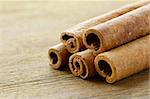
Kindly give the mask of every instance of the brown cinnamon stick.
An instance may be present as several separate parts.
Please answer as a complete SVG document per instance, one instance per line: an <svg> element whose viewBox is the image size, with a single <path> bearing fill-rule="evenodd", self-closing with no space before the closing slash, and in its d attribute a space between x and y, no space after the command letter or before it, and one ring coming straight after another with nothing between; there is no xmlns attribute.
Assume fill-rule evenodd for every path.
<svg viewBox="0 0 150 99"><path fill-rule="evenodd" d="M129 76L143 70L147 68L149 68L149 63L150 49L149 44L150 46L150 35L145 35L147 36L138 39L134 41L128 43L117 48L111 50L107 52L102 53L97 56L94 61L96 70L102 77L105 77L107 82L109 83L113 83L121 79Z"/></svg>
<svg viewBox="0 0 150 99"><path fill-rule="evenodd" d="M86 48L85 47L83 43L82 36L85 31L90 27L94 26L98 24L103 23L111 19L115 18L124 14L128 12L138 8L147 4L150 2L149 0L145 0L147 1L143 1L137 2L133 4L128 5L119 9L115 10L100 16L90 19L75 26L63 32L62 32L61 36L61 40L66 47L70 53L74 53L82 50Z"/></svg>
<svg viewBox="0 0 150 99"><path fill-rule="evenodd" d="M74 76L78 76L82 78L83 79L85 79L93 76L97 73L96 72L94 65L94 60L95 56L93 55L93 51L88 49L89 50L87 50L73 54L69 59L69 67L71 71Z"/></svg>
<svg viewBox="0 0 150 99"><path fill-rule="evenodd" d="M59 44L50 48L48 52L48 54L50 61L50 66L51 66L55 69L59 69L65 67L63 66L68 65L68 62L70 54L62 43Z"/></svg>
<svg viewBox="0 0 150 99"><path fill-rule="evenodd" d="M125 43L135 39L143 36L150 33L150 29L149 24L150 20L147 18L150 17L150 4L149 4L134 10L123 15L113 19L106 22L93 27L92 27L85 32L83 36L83 41L86 47L95 51L94 53L97 54L101 52L105 51L118 46Z"/></svg>

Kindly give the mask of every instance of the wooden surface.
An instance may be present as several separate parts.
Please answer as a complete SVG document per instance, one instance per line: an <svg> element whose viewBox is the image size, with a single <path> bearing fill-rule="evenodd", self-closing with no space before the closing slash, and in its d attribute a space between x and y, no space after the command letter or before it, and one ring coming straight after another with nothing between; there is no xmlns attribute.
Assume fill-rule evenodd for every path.
<svg viewBox="0 0 150 99"><path fill-rule="evenodd" d="M142 72L129 77L118 82L114 84L108 84L102 80L98 77L88 80L83 80L72 75L69 70L58 71L53 69L49 67L49 61L47 57L47 51L49 47L58 43L59 41L59 36L60 32L78 23L87 19L104 13L134 1L126 2L122 0L119 2L106 2L107 0L96 2L88 1L74 1L70 2L66 1L48 1L38 2L32 1L28 2L2 1L0 3L0 99L53 99L60 98L67 99L75 99L82 98L80 99L100 98L104 99L109 98L114 98L112 99L120 98L126 99L143 98L147 99L150 95L149 78L149 70L145 70Z"/></svg>

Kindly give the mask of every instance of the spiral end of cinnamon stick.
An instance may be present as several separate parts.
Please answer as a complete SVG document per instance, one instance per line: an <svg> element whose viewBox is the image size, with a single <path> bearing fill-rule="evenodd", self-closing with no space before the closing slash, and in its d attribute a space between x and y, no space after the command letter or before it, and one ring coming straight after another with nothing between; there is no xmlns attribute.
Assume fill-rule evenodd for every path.
<svg viewBox="0 0 150 99"><path fill-rule="evenodd" d="M99 75L100 75L105 78L107 79L105 80L109 83L114 83L116 80L115 73L115 69L112 62L106 57L101 55L102 56L99 55L95 58L94 62L95 64L95 68Z"/></svg>
<svg viewBox="0 0 150 99"><path fill-rule="evenodd" d="M48 55L50 62L50 66L54 68L55 69L60 69L66 66L67 64L68 66L68 62L70 54L62 43L61 43L59 44L58 44L54 46L51 47L48 51Z"/></svg>
<svg viewBox="0 0 150 99"><path fill-rule="evenodd" d="M94 65L94 56L91 55L92 52L87 50L86 51L80 52L71 56L69 60L69 67L73 75L76 76L83 78L81 79L86 79L91 77L95 75L96 73Z"/></svg>
<svg viewBox="0 0 150 99"><path fill-rule="evenodd" d="M78 38L77 39L76 35L72 34L73 33L63 32L61 35L61 40L64 44L69 52L71 53L75 53L79 51L80 49L80 42Z"/></svg>
<svg viewBox="0 0 150 99"><path fill-rule="evenodd" d="M62 64L61 60L62 62L61 57L58 51L54 49L49 49L48 54L48 55L50 62L50 66L52 66L52 68L57 69L59 69L61 66L61 62Z"/></svg>
<svg viewBox="0 0 150 99"><path fill-rule="evenodd" d="M94 53L99 53L102 49L102 42L101 38L102 38L100 34L97 30L93 29L90 29L86 31L83 35L83 42L86 47L90 49L94 50Z"/></svg>
<svg viewBox="0 0 150 99"><path fill-rule="evenodd" d="M85 76L85 72L89 72L86 70L85 64L86 65L83 61L81 57L79 55L75 55L75 54L71 56L69 60L69 67L71 71L74 76L79 76L84 74ZM87 76L87 75L86 74L86 76Z"/></svg>

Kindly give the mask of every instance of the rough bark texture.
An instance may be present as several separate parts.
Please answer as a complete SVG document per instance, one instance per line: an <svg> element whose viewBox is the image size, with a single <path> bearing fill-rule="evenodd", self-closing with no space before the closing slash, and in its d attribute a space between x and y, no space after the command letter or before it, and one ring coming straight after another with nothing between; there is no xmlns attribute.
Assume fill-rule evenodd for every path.
<svg viewBox="0 0 150 99"><path fill-rule="evenodd" d="M68 64L68 62L70 54L62 43L59 44L50 48L48 52L48 54L50 61L50 66L51 66L55 69L59 69Z"/></svg>
<svg viewBox="0 0 150 99"><path fill-rule="evenodd" d="M131 11L136 9L140 7L149 3L150 1L148 0L146 1L142 1L132 4L128 5L116 10L110 12L103 15L101 15L97 17L90 19L75 26L63 32L62 32L61 36L61 40L67 48L70 53L74 53L82 50L86 48L85 47L83 43L82 36L85 31L89 28L93 26L97 25L101 23L103 23L111 19L115 18L124 14Z"/></svg>
<svg viewBox="0 0 150 99"><path fill-rule="evenodd" d="M94 65L94 60L95 56L93 55L93 51L88 49L89 50L87 50L73 54L70 58L69 61L69 67L73 75L78 76L79 76L83 79L85 79L93 76L96 75L96 71Z"/></svg>
<svg viewBox="0 0 150 99"><path fill-rule="evenodd" d="M110 51L102 53L97 56L94 61L96 70L102 77L105 77L107 82L109 83L113 83L119 80L129 76L143 70L147 68L149 68L149 63L150 49L149 44L150 46L150 35L147 35L143 37L131 42L114 49L110 50Z"/></svg>
<svg viewBox="0 0 150 99"><path fill-rule="evenodd" d="M150 16L150 4L149 4L142 7L130 12L118 17L108 21L102 24L100 24L89 29L85 32L83 37L84 41L85 44L87 48L92 49L96 52L94 53L99 53L110 49L118 46L125 43L135 39L143 36L147 34L149 34L150 29L149 28L149 21L148 17Z"/></svg>

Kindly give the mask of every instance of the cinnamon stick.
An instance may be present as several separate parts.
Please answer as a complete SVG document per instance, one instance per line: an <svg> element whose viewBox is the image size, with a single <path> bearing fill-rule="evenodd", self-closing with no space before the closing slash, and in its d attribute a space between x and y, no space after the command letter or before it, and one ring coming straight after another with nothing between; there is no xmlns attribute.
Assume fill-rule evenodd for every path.
<svg viewBox="0 0 150 99"><path fill-rule="evenodd" d="M86 47L90 49L93 49L95 54L97 54L101 52L105 51L118 46L127 42L131 41L135 39L143 36L150 33L150 29L149 24L150 20L147 18L150 17L150 4L149 4L134 10L123 15L113 19L101 24L97 25L93 27L92 27L85 32L83 36L83 41Z"/></svg>
<svg viewBox="0 0 150 99"><path fill-rule="evenodd" d="M109 83L113 83L119 80L129 76L143 70L147 68L149 68L149 63L150 49L149 44L150 46L150 35L147 35L134 41L128 43L117 48L111 50L107 52L102 53L97 56L96 57L94 61L96 70L102 77L105 77L107 82Z"/></svg>
<svg viewBox="0 0 150 99"><path fill-rule="evenodd" d="M57 45L52 47L48 50L48 54L50 62L50 66L55 69L60 69L64 67L64 66L68 64L68 62L70 54L62 43L61 43Z"/></svg>
<svg viewBox="0 0 150 99"><path fill-rule="evenodd" d="M88 49L89 50L87 50L73 54L69 59L69 67L71 71L74 76L78 76L82 78L83 79L89 78L95 75L96 73L96 71L94 65L94 60L95 56L93 55L93 51Z"/></svg>
<svg viewBox="0 0 150 99"><path fill-rule="evenodd" d="M110 12L103 15L101 15L97 17L90 19L79 24L63 32L62 32L61 36L61 40L66 47L70 53L74 53L82 50L85 49L85 45L83 43L82 36L85 31L90 27L97 25L101 23L103 23L111 19L115 18L124 14L138 8L147 4L150 2L149 0L145 0L147 1L140 1L126 6L116 10Z"/></svg>

